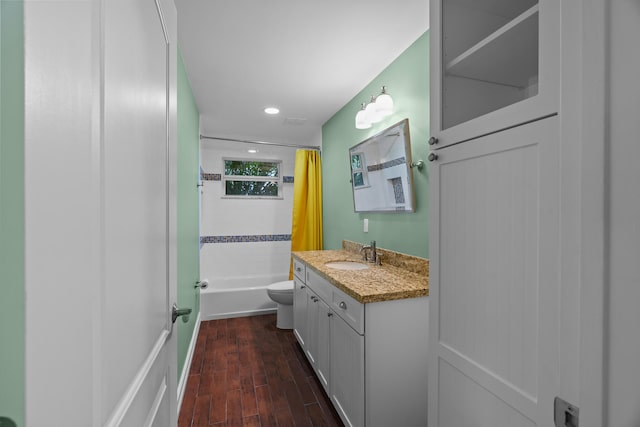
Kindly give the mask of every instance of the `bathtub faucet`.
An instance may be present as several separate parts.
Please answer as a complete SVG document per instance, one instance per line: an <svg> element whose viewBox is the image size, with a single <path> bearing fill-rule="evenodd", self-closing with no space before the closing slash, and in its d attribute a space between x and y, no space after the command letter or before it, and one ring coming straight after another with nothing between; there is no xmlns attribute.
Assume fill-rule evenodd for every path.
<svg viewBox="0 0 640 427"><path fill-rule="evenodd" d="M195 284L194 288L206 289L207 288L209 284L208 280L204 279L206 280L199 281Z"/></svg>

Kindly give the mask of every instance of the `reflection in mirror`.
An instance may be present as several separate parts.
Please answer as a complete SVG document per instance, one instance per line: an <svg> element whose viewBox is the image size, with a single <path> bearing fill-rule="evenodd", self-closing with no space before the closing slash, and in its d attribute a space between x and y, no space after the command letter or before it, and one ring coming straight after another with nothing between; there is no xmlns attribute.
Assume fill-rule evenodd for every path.
<svg viewBox="0 0 640 427"><path fill-rule="evenodd" d="M398 123L354 146L349 149L352 186L355 212L415 212L415 202L411 169L411 155L409 123L407 118Z"/></svg>

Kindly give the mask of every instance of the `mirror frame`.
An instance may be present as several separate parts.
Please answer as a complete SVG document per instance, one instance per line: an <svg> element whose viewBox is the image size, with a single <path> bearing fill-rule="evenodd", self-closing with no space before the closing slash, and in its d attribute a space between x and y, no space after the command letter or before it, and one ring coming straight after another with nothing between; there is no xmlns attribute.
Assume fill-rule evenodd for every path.
<svg viewBox="0 0 640 427"><path fill-rule="evenodd" d="M410 134L409 127L409 119L405 118L357 144L349 148L348 152L349 158L349 166L353 200L355 213L400 213L415 212L416 208L413 175L411 166L412 162ZM403 164L406 170L408 195L404 195L406 201L401 210L397 205L386 206L379 209L366 209L362 207L358 208L356 200L356 191L366 188L370 188L368 175L372 172L390 167L394 167ZM404 133L404 163L387 166L385 164L396 162L403 157L392 159L382 163L378 162L371 165L365 162L366 172L363 176L363 185L356 188L354 180L354 173L358 173L358 169L354 170L352 160L353 155L363 151L364 147L375 143L382 137L396 129Z"/></svg>

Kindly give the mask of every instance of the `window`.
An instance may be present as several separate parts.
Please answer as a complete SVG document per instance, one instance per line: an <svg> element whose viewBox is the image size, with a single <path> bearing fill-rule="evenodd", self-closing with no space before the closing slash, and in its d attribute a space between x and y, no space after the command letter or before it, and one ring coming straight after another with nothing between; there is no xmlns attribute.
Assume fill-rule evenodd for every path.
<svg viewBox="0 0 640 427"><path fill-rule="evenodd" d="M282 177L280 171L281 165L281 161L277 160L267 160L261 161L237 159L224 159L224 175L223 179L225 191L225 196L236 197L277 198L281 198Z"/></svg>
<svg viewBox="0 0 640 427"><path fill-rule="evenodd" d="M365 164L364 153L355 153L351 155L351 163L352 177L354 189L368 187L368 178L366 169Z"/></svg>

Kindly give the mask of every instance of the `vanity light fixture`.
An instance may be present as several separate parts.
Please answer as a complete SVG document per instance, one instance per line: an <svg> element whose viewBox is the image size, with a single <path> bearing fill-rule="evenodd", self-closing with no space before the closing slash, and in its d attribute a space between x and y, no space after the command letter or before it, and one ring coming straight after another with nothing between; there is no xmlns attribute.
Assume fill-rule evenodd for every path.
<svg viewBox="0 0 640 427"><path fill-rule="evenodd" d="M264 107L264 112L269 115L276 115L281 111L276 107L266 107L265 109Z"/></svg>
<svg viewBox="0 0 640 427"><path fill-rule="evenodd" d="M369 103L367 104L363 103L361 108L358 112L355 119L357 129L369 129L373 123L379 123L383 118L392 114L394 106L393 100L390 95L386 92L386 86L382 86L381 93L377 97L372 95Z"/></svg>

